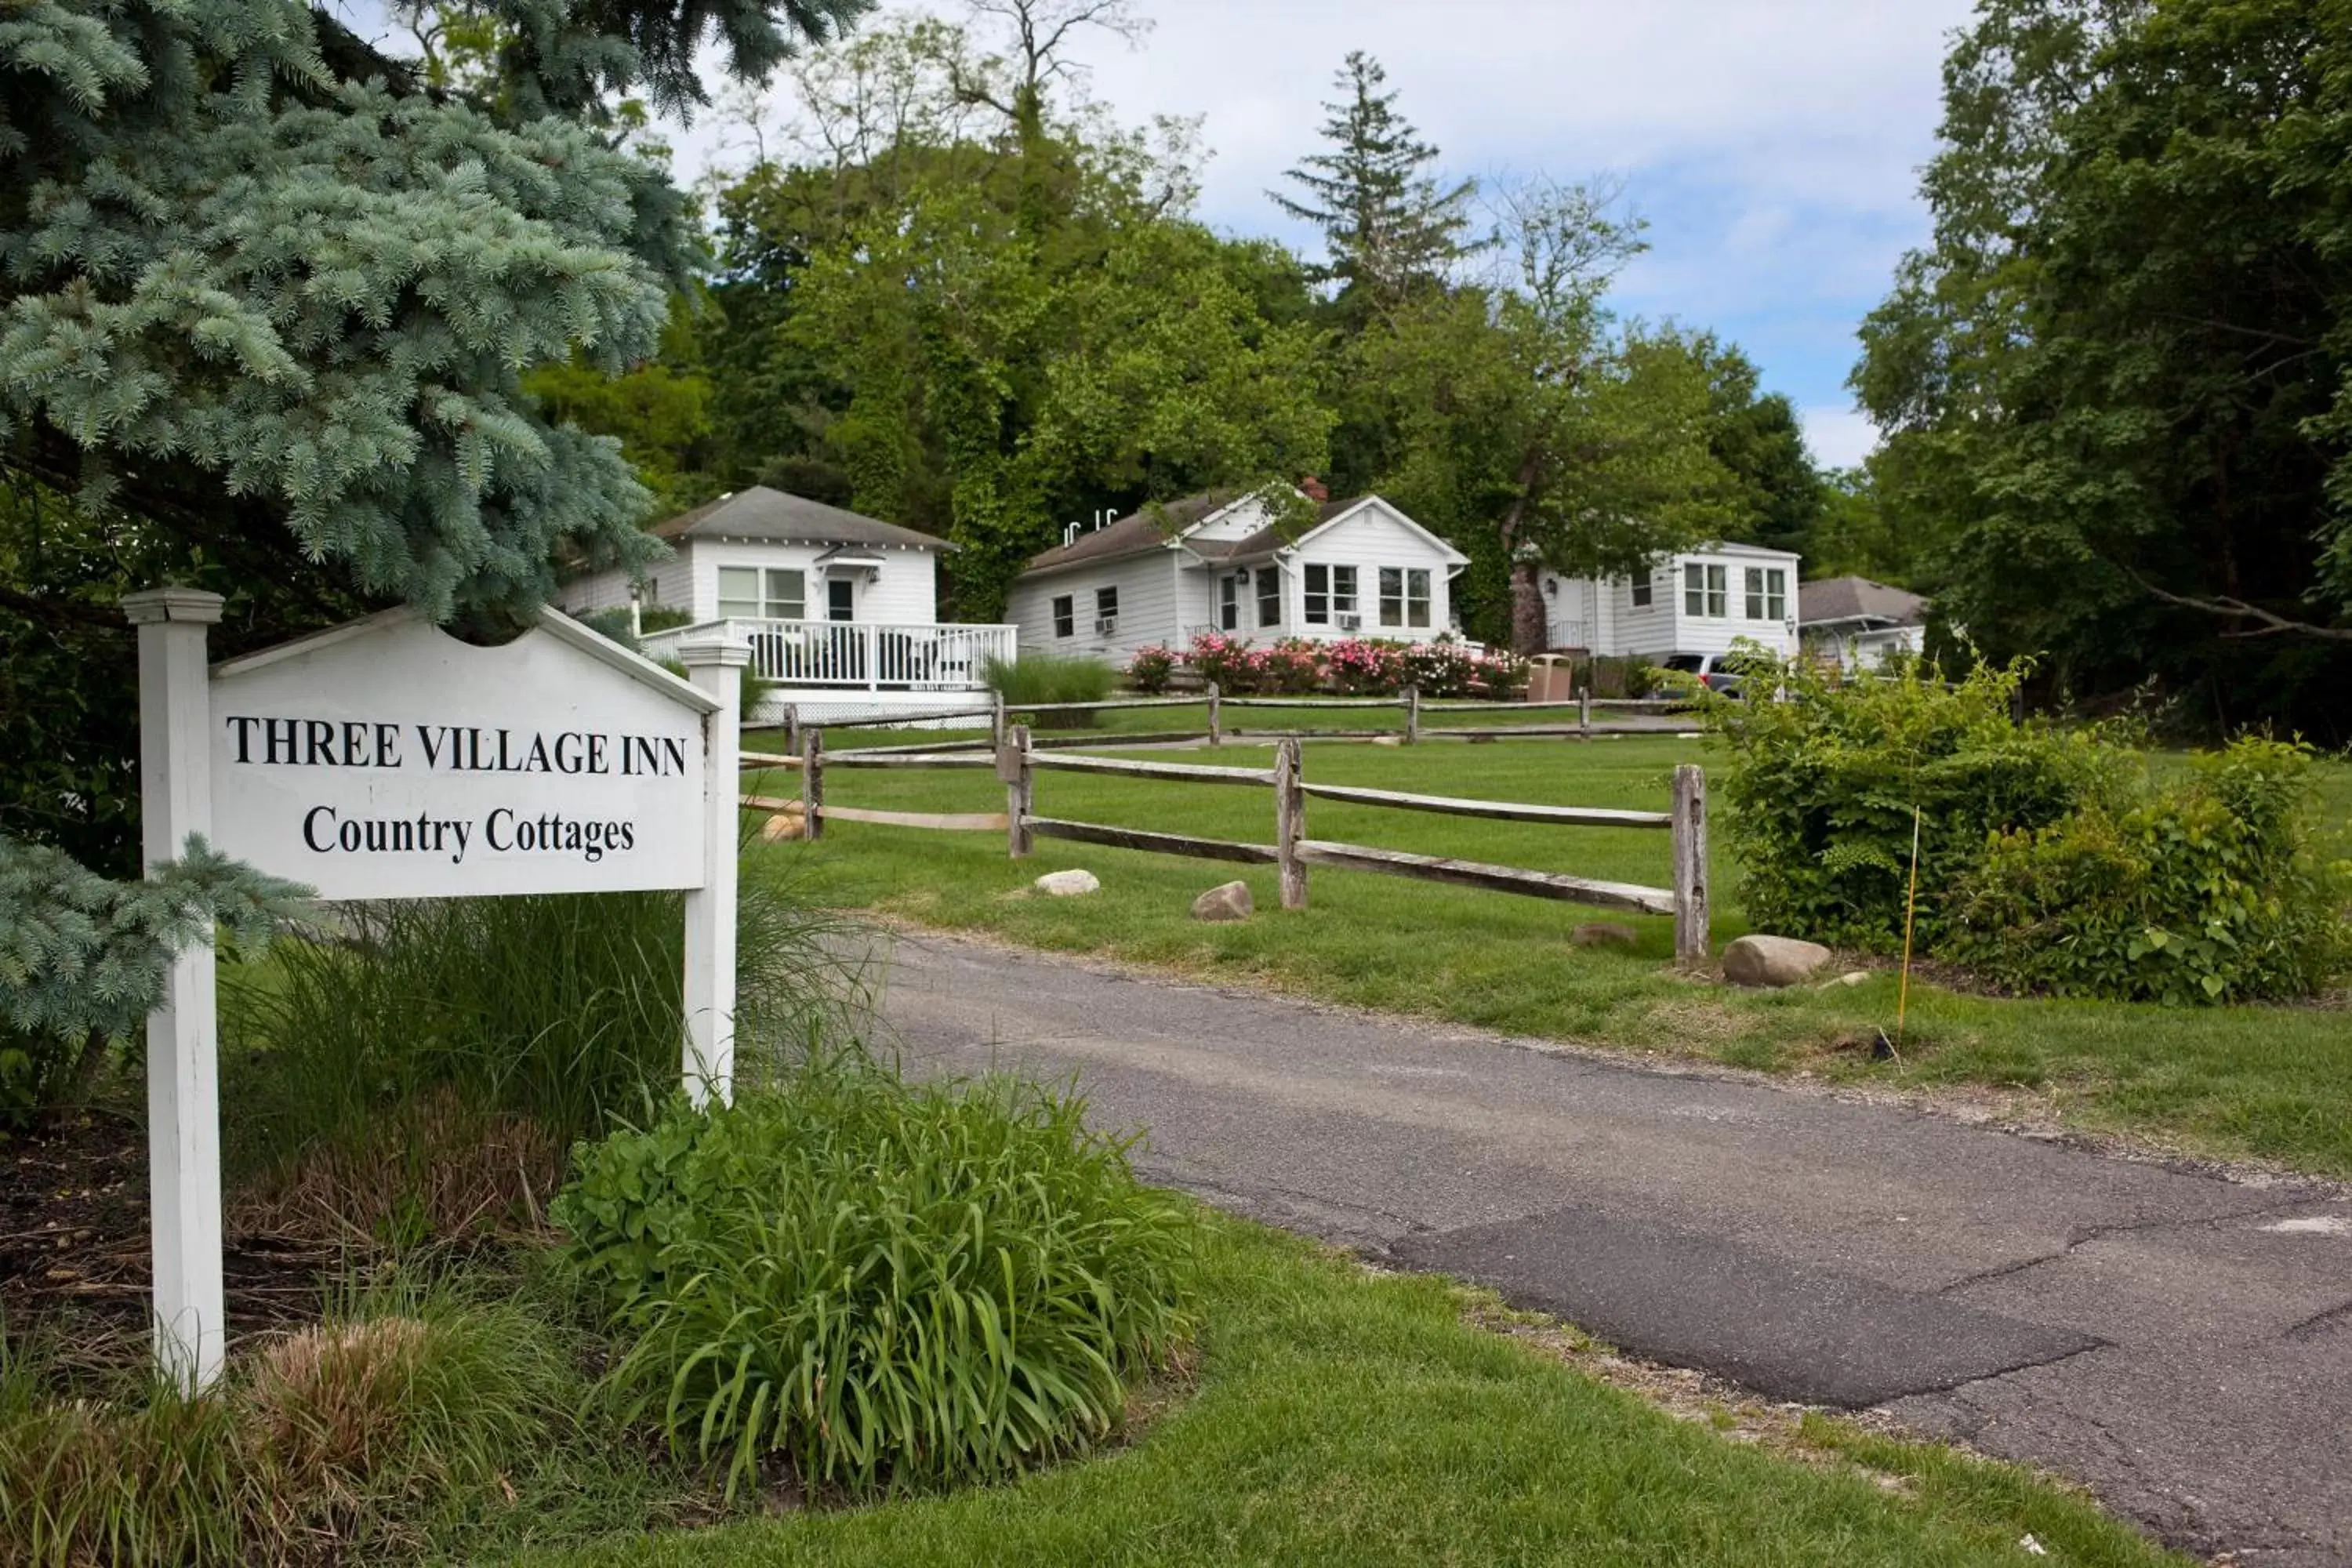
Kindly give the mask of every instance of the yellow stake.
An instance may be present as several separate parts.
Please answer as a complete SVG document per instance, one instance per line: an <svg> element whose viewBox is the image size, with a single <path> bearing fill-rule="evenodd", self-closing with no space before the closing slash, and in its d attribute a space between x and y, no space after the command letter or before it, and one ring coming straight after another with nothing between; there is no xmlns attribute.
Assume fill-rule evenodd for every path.
<svg viewBox="0 0 2352 1568"><path fill-rule="evenodd" d="M1915 805L1914 832L1906 902L1906 927L1901 974L1898 991L1898 1014L1895 1045L1898 1054L1904 1037L1909 973L1912 957L1921 826L1921 808Z"/></svg>

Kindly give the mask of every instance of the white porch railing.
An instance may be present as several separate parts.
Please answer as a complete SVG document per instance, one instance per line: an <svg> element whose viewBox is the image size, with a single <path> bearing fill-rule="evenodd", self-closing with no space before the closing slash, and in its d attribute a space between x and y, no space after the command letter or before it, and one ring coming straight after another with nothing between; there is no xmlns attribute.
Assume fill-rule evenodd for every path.
<svg viewBox="0 0 2352 1568"><path fill-rule="evenodd" d="M730 618L649 634L640 643L649 658L674 657L677 643L725 626L750 641L754 673L782 687L879 690L958 691L985 689L985 668L991 658L1010 661L1015 657L1017 628L1012 625L881 623Z"/></svg>

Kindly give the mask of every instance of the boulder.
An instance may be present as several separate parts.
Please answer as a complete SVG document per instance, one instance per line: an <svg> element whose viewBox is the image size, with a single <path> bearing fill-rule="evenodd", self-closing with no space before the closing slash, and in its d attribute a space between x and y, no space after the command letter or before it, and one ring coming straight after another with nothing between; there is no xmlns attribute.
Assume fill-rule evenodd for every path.
<svg viewBox="0 0 2352 1568"><path fill-rule="evenodd" d="M1053 897L1071 897L1093 893L1100 889L1099 879L1092 873L1084 869L1073 868L1045 874L1036 879L1034 885L1036 891Z"/></svg>
<svg viewBox="0 0 2352 1568"><path fill-rule="evenodd" d="M1192 918L1205 921L1226 922L1245 921L1254 913L1254 898L1248 883L1234 879L1207 890L1193 900L1191 909Z"/></svg>
<svg viewBox="0 0 2352 1568"><path fill-rule="evenodd" d="M1370 743L1380 746L1401 746L1404 744L1404 738L1400 734L1384 734L1373 736Z"/></svg>
<svg viewBox="0 0 2352 1568"><path fill-rule="evenodd" d="M1762 934L1750 934L1736 939L1723 950L1722 965L1725 978L1736 985L1782 988L1809 979L1831 962L1833 956L1830 948L1802 940Z"/></svg>
<svg viewBox="0 0 2352 1568"><path fill-rule="evenodd" d="M1619 922L1596 921L1579 924L1570 932L1570 942L1579 947L1614 947L1630 948L1637 944L1640 935L1633 928Z"/></svg>
<svg viewBox="0 0 2352 1568"><path fill-rule="evenodd" d="M769 816L761 827L761 837L766 842L803 838L806 837L804 815L795 806Z"/></svg>

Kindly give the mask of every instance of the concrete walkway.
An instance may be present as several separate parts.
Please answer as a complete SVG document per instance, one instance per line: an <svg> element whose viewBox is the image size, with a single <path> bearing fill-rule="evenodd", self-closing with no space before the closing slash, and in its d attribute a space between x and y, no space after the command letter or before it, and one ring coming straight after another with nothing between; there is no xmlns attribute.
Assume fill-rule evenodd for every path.
<svg viewBox="0 0 2352 1568"><path fill-rule="evenodd" d="M1485 1283L1650 1358L1704 1368L1773 1396L1889 1411L1913 1426L2071 1475L2177 1546L2266 1568L2352 1563L2352 1195L2322 1184L2247 1184L2117 1159L1907 1111L1732 1079L1622 1067L1486 1036L1100 972L1082 965L937 939L899 939L884 1005L912 1069L1077 1074L1102 1125L1149 1128L1143 1173L1261 1219Z"/></svg>

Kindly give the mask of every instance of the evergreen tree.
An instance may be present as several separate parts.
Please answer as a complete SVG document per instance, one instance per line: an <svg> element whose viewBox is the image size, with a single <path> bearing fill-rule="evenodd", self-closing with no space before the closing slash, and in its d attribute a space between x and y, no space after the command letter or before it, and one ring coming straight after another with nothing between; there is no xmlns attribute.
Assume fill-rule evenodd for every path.
<svg viewBox="0 0 2352 1568"><path fill-rule="evenodd" d="M549 419L521 384L531 366L582 357L609 374L652 356L698 244L667 170L627 149L623 94L681 111L702 100L695 52L715 38L736 74L760 76L800 41L845 26L870 0L453 0L436 9L441 49L422 63L388 56L302 0L14 0L0 7L0 617L10 661L39 668L38 704L8 719L69 747L11 746L0 768L0 932L30 931L65 877L48 847L110 871L131 869L135 643L112 607L121 592L166 579L221 588L243 614L222 626L220 652L267 643L373 605L406 601L434 617L509 623L544 600L561 552L592 564L643 563L660 548L636 528L649 499L614 442ZM116 1030L148 994L128 981L96 993L84 947L113 953L131 980L154 978L171 947L210 932L209 917L160 921L154 889L79 888L84 933L0 957L0 1073L23 1039ZM54 980L58 994L37 1007L22 999Z"/></svg>
<svg viewBox="0 0 2352 1568"><path fill-rule="evenodd" d="M1377 60L1360 50L1349 52L1336 79L1343 98L1325 105L1330 115L1322 130L1331 150L1309 154L1285 175L1303 189L1300 198L1267 193L1283 211L1322 230L1329 258L1318 277L1340 283L1342 301L1382 309L1399 304L1419 286L1440 280L1453 262L1480 247L1464 237L1471 223L1465 207L1476 187L1469 179L1444 189L1424 171L1439 154L1396 110L1396 91L1381 91L1387 74Z"/></svg>

